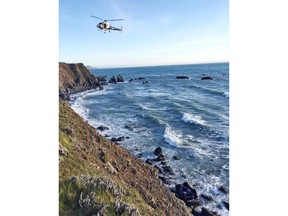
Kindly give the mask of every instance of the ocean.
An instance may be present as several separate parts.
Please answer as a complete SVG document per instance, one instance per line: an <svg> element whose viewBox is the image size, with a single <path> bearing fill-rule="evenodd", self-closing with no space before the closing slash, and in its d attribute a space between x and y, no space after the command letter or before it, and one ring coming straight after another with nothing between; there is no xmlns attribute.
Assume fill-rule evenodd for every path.
<svg viewBox="0 0 288 216"><path fill-rule="evenodd" d="M212 197L212 201L201 198L204 206L223 215L229 215L229 211L223 206L223 202L229 202L229 195L217 190L221 185L229 190L229 63L215 63L209 64L139 67L104 69L89 69L96 76L106 76L107 81L113 76L122 75L126 82L105 85L103 90L90 90L72 95L70 103L72 108L94 127L107 126L109 130L97 131L108 139L125 136L125 140L117 142L143 161L156 158L154 151L156 147L161 147L167 164L172 168L175 175L167 175L171 183L170 188L175 184L186 182L190 183L196 190L198 195L202 194ZM204 76L211 76L213 80L200 80ZM187 76L189 79L176 79L177 76ZM160 168L162 162L155 162ZM142 76L146 79L137 79Z"/></svg>

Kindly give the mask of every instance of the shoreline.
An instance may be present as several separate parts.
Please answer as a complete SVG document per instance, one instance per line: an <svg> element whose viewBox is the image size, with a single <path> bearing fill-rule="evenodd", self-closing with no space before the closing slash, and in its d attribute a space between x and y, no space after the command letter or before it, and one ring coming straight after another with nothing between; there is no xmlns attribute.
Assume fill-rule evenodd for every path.
<svg viewBox="0 0 288 216"><path fill-rule="evenodd" d="M201 215L202 208L206 210L202 211L207 211L207 215L215 216L220 215L215 212L208 211L203 205L203 199L205 202L209 202L213 200L211 196L199 193L196 189L186 181L182 181L182 183L177 184L174 182L173 184L169 179L169 175L175 175L174 172L178 172L180 170L173 170L169 165L170 160L164 160L165 156L162 151L161 147L155 147L154 153L155 159L150 159L144 160L140 157L134 154L116 141L122 141L120 140L116 140L122 137L114 138L114 136L110 139L106 137L99 133L100 129L95 127L91 125L102 137L108 141L112 141L117 145L119 145L124 148L132 154L135 158L139 158L143 163L143 164L147 164L157 169L158 171L158 177L163 183L171 192L175 194L178 199L184 201L188 207L190 207L193 211L193 215L198 216L196 215ZM227 188L221 185L218 190L226 195L228 192ZM223 202L224 207L229 210L229 203ZM159 162L164 162L165 164L159 166L154 163ZM74 97L75 100L83 95L79 95ZM75 92L71 95L79 93L84 91L78 91L80 92ZM108 124L104 124L109 128L111 126ZM85 119L88 124L89 124L89 119ZM177 157L173 160L180 160ZM94 91L99 91L101 90L94 89ZM183 194L190 194L187 196ZM89 91L87 89L87 94ZM193 194L192 199L191 194ZM102 127L103 125L99 126ZM124 137L125 135L121 136Z"/></svg>
<svg viewBox="0 0 288 216"><path fill-rule="evenodd" d="M201 215L201 211L203 212L208 211L207 215L212 215L210 216L219 215L214 212L211 212L204 207L201 206L202 204L200 199L199 198L201 195L203 199L202 194L197 195L197 191L190 185L186 182L183 182L183 184L179 184L174 187L174 189L169 188L169 185L166 184L167 180L164 175L159 175L159 173L163 172L160 168L155 165L154 167L158 170L157 178L160 179L165 187L175 194L178 199L184 201L188 207L192 210L193 208L193 212L194 216ZM63 94L62 98L59 96L62 99L64 99L64 101L70 101L70 96L83 92L91 90L99 91L101 91L101 90L97 90L98 86L100 88L99 82L98 85L96 84L89 86L76 86L78 87L71 90L69 89L66 94ZM156 160L161 161L164 156L161 149L157 151L156 153L157 149L156 147L154 154L157 156ZM149 161L146 160L146 162L141 159L140 159L143 164L144 165L148 165L152 167L153 167L154 164ZM166 166L166 171L172 175L173 171L169 165ZM112 141L108 139L107 138L100 134L99 135L108 142ZM88 124L92 127L99 133L97 128L96 128L89 124L87 120L86 119L86 123ZM204 199L208 199L206 200L213 199L210 197L204 196ZM198 206L202 207L200 211L195 208L200 207ZM139 159L136 155L132 156L138 159ZM225 188L223 190L226 194ZM69 106L72 108L70 104L69 102ZM117 146L117 142L113 142L116 144ZM184 195L188 193L188 196ZM228 204L228 209L229 207L229 202ZM74 98L77 100L77 97ZM125 149L128 151L126 148Z"/></svg>

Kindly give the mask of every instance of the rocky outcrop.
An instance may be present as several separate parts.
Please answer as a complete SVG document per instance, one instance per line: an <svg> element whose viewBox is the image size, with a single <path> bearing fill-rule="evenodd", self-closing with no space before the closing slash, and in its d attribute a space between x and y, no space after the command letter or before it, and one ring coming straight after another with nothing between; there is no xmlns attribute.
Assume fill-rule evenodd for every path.
<svg viewBox="0 0 288 216"><path fill-rule="evenodd" d="M124 79L122 75L118 75L117 78L117 82L124 82Z"/></svg>
<svg viewBox="0 0 288 216"><path fill-rule="evenodd" d="M178 197L185 202L188 206L192 207L195 201L198 197L196 190L192 187L186 182L182 183L184 184L176 184L175 187L174 191L177 197Z"/></svg>
<svg viewBox="0 0 288 216"><path fill-rule="evenodd" d="M202 80L212 80L213 78L209 76L205 76L200 79Z"/></svg>
<svg viewBox="0 0 288 216"><path fill-rule="evenodd" d="M189 77L187 76L177 76L176 79L189 79Z"/></svg>
<svg viewBox="0 0 288 216"><path fill-rule="evenodd" d="M69 95L77 92L87 90L99 86L99 82L97 78L85 67L83 63L70 64L62 62L60 62L59 65L59 94L60 98L65 100L69 99Z"/></svg>

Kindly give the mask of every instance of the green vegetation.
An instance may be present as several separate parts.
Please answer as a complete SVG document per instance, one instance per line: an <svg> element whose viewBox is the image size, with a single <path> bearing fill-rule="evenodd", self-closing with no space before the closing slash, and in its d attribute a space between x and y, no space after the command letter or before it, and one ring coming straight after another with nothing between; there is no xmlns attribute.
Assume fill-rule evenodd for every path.
<svg viewBox="0 0 288 216"><path fill-rule="evenodd" d="M93 215L99 213L102 215L128 215L165 215L163 211L159 209L153 209L144 201L139 192L132 188L127 187L125 183L106 172L99 167L106 163L105 155L100 151L97 158L94 149L97 149L97 142L104 142L103 138L95 136L87 124L64 102L60 100L59 103L59 215L63 216L84 215Z"/></svg>

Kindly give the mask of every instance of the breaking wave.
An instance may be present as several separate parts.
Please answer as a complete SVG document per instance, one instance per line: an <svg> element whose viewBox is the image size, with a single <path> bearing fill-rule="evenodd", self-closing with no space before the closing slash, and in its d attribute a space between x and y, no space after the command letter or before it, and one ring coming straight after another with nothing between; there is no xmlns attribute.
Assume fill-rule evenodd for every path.
<svg viewBox="0 0 288 216"><path fill-rule="evenodd" d="M194 124L206 125L206 121L202 119L202 117L198 115L193 115L189 113L183 113L182 119L185 123Z"/></svg>
<svg viewBox="0 0 288 216"><path fill-rule="evenodd" d="M163 137L165 138L165 142L166 142L171 145L176 147L180 147L179 146L182 142L181 137L180 139L181 134L178 134L174 131L168 126L165 129L165 131Z"/></svg>
<svg viewBox="0 0 288 216"><path fill-rule="evenodd" d="M224 92L223 95L228 98L229 98L229 92Z"/></svg>

